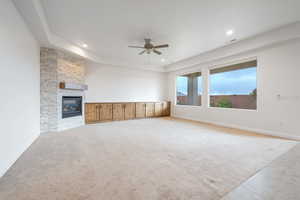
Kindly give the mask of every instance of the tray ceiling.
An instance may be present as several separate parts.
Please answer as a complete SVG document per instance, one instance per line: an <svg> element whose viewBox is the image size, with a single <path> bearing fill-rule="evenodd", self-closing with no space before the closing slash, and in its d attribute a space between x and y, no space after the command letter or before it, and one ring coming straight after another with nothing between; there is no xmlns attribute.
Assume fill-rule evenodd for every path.
<svg viewBox="0 0 300 200"><path fill-rule="evenodd" d="M138 0L57 0L41 0L42 7L51 32L63 39L88 51L102 58L104 63L134 67L159 69L166 65L227 45L231 39L241 40L296 21L300 20L300 0L294 0L228 0L224 1L214 0L168 0L160 1ZM127 45L143 45L143 38L151 37L156 44L169 43L171 48L162 50L163 55L138 55L140 49L129 49ZM230 36L225 35L227 30L233 30L234 34ZM88 48L83 48L82 44L87 44Z"/></svg>

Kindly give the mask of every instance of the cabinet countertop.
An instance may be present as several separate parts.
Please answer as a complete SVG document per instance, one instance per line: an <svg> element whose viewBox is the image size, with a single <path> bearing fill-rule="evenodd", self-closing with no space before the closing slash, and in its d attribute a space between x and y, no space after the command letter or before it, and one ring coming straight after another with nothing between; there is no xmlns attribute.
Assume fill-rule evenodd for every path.
<svg viewBox="0 0 300 200"><path fill-rule="evenodd" d="M171 102L169 101L141 101L139 102L85 102L85 104L115 104L130 103L158 103L167 102Z"/></svg>

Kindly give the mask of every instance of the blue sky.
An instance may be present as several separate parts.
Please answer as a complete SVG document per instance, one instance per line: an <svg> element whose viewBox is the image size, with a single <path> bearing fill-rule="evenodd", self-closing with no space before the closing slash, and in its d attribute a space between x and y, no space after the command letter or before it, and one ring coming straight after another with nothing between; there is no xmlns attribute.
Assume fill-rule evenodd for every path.
<svg viewBox="0 0 300 200"><path fill-rule="evenodd" d="M177 92L180 92L186 95L187 93L187 77L179 76L178 75L176 82Z"/></svg>
<svg viewBox="0 0 300 200"><path fill-rule="evenodd" d="M232 71L214 74L210 75L210 94L213 95L230 95L237 94L235 95L247 94L251 93L256 87L256 67L252 67L254 68L250 68ZM177 77L177 91L178 91L184 94L187 94L187 77ZM202 84L201 77L198 82L198 87L202 89ZM198 94L202 93L199 89Z"/></svg>

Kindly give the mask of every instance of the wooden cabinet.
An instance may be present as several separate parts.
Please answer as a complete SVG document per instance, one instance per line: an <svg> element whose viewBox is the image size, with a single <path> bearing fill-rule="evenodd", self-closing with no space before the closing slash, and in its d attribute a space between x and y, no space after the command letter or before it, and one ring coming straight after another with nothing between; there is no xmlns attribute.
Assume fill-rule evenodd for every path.
<svg viewBox="0 0 300 200"><path fill-rule="evenodd" d="M162 116L170 116L171 111L170 108L171 110L171 106L170 102L165 101L165 102L162 103Z"/></svg>
<svg viewBox="0 0 300 200"><path fill-rule="evenodd" d="M126 120L138 118L154 117L169 116L170 114L170 102L128 102L124 103L85 103L85 120L87 124L107 121L118 120Z"/></svg>
<svg viewBox="0 0 300 200"><path fill-rule="evenodd" d="M158 117L162 116L163 114L163 103L162 102L159 102L155 103L155 116Z"/></svg>
<svg viewBox="0 0 300 200"><path fill-rule="evenodd" d="M113 104L113 120L125 120L134 119L135 117L135 103L115 103L117 104Z"/></svg>
<svg viewBox="0 0 300 200"><path fill-rule="evenodd" d="M151 103L153 102L149 103L150 102L147 103L146 104L146 117L154 117L155 115L155 103Z"/></svg>
<svg viewBox="0 0 300 200"><path fill-rule="evenodd" d="M113 104L113 120L124 120L124 104Z"/></svg>
<svg viewBox="0 0 300 200"><path fill-rule="evenodd" d="M135 104L136 103L125 103L124 106L124 116L125 120L134 119L136 117Z"/></svg>
<svg viewBox="0 0 300 200"><path fill-rule="evenodd" d="M97 105L98 106L97 104L85 104L85 119L86 123L92 123L97 122L99 115L98 117L98 112L97 107L98 109Z"/></svg>
<svg viewBox="0 0 300 200"><path fill-rule="evenodd" d="M85 104L85 119L86 123L92 120L93 119L92 116L92 105L90 104Z"/></svg>
<svg viewBox="0 0 300 200"><path fill-rule="evenodd" d="M145 118L146 116L146 104L141 102L137 103L135 103L136 107L136 118Z"/></svg>
<svg viewBox="0 0 300 200"><path fill-rule="evenodd" d="M156 102L155 105L155 116L157 117L166 116L170 116L170 102L166 102L166 101L164 102Z"/></svg>
<svg viewBox="0 0 300 200"><path fill-rule="evenodd" d="M109 121L113 120L112 111L112 104L108 104L104 103L106 104L99 104L100 108L99 110L100 112L100 121Z"/></svg>

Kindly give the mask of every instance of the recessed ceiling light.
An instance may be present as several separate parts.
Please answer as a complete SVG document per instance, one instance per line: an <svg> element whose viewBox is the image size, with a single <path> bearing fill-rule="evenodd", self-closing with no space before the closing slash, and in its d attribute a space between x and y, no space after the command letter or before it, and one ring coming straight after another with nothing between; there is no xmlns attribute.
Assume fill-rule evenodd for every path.
<svg viewBox="0 0 300 200"><path fill-rule="evenodd" d="M234 34L234 30L228 30L227 32L226 30L226 35L229 36L230 36Z"/></svg>
<svg viewBox="0 0 300 200"><path fill-rule="evenodd" d="M88 45L84 43L83 45L82 43L82 47L87 48L88 46Z"/></svg>
<svg viewBox="0 0 300 200"><path fill-rule="evenodd" d="M162 57L161 62L165 62L165 59L163 58Z"/></svg>

